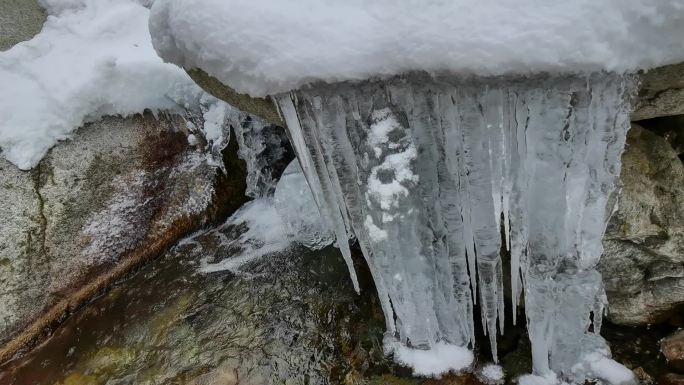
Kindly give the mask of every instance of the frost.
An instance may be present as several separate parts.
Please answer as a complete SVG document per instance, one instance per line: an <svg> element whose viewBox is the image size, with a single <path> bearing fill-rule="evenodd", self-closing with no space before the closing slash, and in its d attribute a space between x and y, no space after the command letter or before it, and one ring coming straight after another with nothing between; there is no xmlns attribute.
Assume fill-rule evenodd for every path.
<svg viewBox="0 0 684 385"><path fill-rule="evenodd" d="M147 23L149 10L133 0L41 0L50 14L41 32L29 41L23 42L0 54L0 146L3 156L23 170L36 165L44 155L57 141L69 138L72 132L86 122L96 120L105 115L127 115L142 112L146 109L159 110L173 110L196 104L202 92L179 67L163 63L152 48Z"/></svg>
<svg viewBox="0 0 684 385"><path fill-rule="evenodd" d="M298 161L294 159L283 173L275 189L274 200L277 213L285 223L290 239L299 243L311 249L319 249L333 243L335 239L334 233L331 231L331 227L326 218L321 217L319 210L314 201L312 194Z"/></svg>
<svg viewBox="0 0 684 385"><path fill-rule="evenodd" d="M481 75L552 73L608 70L620 72L684 61L684 2L680 0L585 0L542 2L534 0L505 1L497 0L404 0L301 0L294 2L272 0L157 0L152 8L150 23L154 46L163 58L186 68L200 68L240 92L258 96L288 91L316 81L336 82L399 74L415 70L433 72L448 71Z"/></svg>
<svg viewBox="0 0 684 385"><path fill-rule="evenodd" d="M330 220L343 255L347 256L347 239L355 236L366 258L381 301L387 325L386 345L400 362L415 366L425 363L404 351L424 356L446 344L464 349L474 346L473 305L479 304L483 329L489 337L493 360L497 361L496 335L503 332L504 307L502 249L509 252L514 315L524 288L527 325L532 345L534 374L528 381L555 379L577 381L592 378L619 379L588 364L586 358L607 348L599 333L606 300L600 275L594 268L602 252L601 238L614 203L620 168L620 158L629 124L629 101L635 85L631 77L606 72L583 75L543 76L532 78L464 78L415 74L358 83L320 84L276 97L304 172L323 215ZM354 281L353 265L348 261Z"/></svg>

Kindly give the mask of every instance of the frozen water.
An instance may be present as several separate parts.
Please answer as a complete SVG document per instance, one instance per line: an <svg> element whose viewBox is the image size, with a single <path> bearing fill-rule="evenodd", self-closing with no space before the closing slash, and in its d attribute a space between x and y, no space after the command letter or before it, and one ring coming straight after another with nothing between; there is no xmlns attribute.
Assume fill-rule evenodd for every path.
<svg viewBox="0 0 684 385"><path fill-rule="evenodd" d="M332 244L336 238L331 230L331 225L321 216L318 208L315 203L310 189L298 161L294 159L283 173L276 187L274 198L276 211L283 220L291 239L311 249L318 249Z"/></svg>
<svg viewBox="0 0 684 385"><path fill-rule="evenodd" d="M290 163L277 183L273 197L261 197L244 205L217 229L211 230L221 242L223 250L231 250L231 257L217 262L204 261L199 271L206 273L225 270L236 272L245 264L272 253L287 251L296 243L312 249L320 249L333 243L335 237L328 222L322 218L314 201L312 194L296 158ZM232 232L239 234L232 236L222 234Z"/></svg>
<svg viewBox="0 0 684 385"><path fill-rule="evenodd" d="M353 83L320 84L276 97L304 172L323 215L329 218L344 255L348 237L356 236L373 275L386 318L389 347L399 343L413 350L434 349L442 343L461 347L474 346L473 304L479 303L482 324L489 337L493 360L497 360L496 335L503 332L504 299L502 254L510 255L513 313L524 288L527 323L532 344L534 373L539 378L579 379L600 374L580 362L590 353L605 350L605 343L599 334L605 301L601 277L594 267L602 252L601 239L607 218L613 210L626 131L629 127L629 101L634 86L632 77L609 73L527 78L461 78L414 73L389 79Z"/></svg>
<svg viewBox="0 0 684 385"><path fill-rule="evenodd" d="M239 158L245 161L247 172L246 185L246 195L252 198L259 198L273 195L279 178L282 173L294 156L285 131L282 127L274 126L259 118L250 115L220 100L206 94L201 97L200 110L203 118L198 120L202 126L202 131L214 157L218 159L222 158L221 152L232 138L237 141ZM228 173L232 170L223 170Z"/></svg>

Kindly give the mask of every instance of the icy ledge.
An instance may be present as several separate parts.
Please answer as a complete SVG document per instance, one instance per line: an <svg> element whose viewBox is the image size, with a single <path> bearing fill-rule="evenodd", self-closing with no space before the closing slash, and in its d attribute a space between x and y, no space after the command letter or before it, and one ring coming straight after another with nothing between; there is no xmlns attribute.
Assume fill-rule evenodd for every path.
<svg viewBox="0 0 684 385"><path fill-rule="evenodd" d="M303 170L324 218L328 217L355 280L346 239L356 236L374 279L387 321L386 347L401 362L413 366L417 374L433 374L470 365L461 352L475 345L473 307L479 304L483 328L489 336L493 359L497 360L496 335L503 332L504 296L503 263L509 259L513 315L524 290L525 312L533 353L533 375L521 379L530 384L568 381L580 383L592 377L615 385L634 382L631 372L610 359L606 343L599 335L605 300L601 276L594 268L602 252L601 238L608 218L615 206L621 155L629 123L630 98L635 86L632 77L603 72L585 75L524 78L481 78L433 77L423 73L358 83L321 84L276 97ZM460 348L461 353L438 354L448 347Z"/></svg>
<svg viewBox="0 0 684 385"><path fill-rule="evenodd" d="M535 0L506 1L496 0L405 1L383 0L301 0L293 2L273 0L157 0L152 8L150 22L154 47L164 59L188 69L200 68L239 92L259 96L287 91L315 81L363 80L371 77L398 74L413 70L437 72L448 71L488 76L508 73L567 72L608 70L620 72L684 61L684 2L680 0L585 0L542 2Z"/></svg>

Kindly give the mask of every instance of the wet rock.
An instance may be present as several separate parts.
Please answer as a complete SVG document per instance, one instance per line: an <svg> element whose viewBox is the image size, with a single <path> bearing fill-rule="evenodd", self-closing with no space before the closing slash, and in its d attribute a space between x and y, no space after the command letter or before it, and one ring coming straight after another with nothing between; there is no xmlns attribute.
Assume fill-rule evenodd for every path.
<svg viewBox="0 0 684 385"><path fill-rule="evenodd" d="M667 360L669 366L679 371L684 372L684 330L679 330L661 341L661 351Z"/></svg>
<svg viewBox="0 0 684 385"><path fill-rule="evenodd" d="M33 171L21 171L0 156L0 217L4 221L0 229L0 361L51 328L73 310L137 264L158 254L188 232L225 217L245 201L245 177L244 162L237 160L237 144L224 151L229 177L219 170L217 162L202 145L189 145L186 119L180 115L162 114L156 118L150 113L127 118L107 117L79 129L71 140L58 143Z"/></svg>
<svg viewBox="0 0 684 385"><path fill-rule="evenodd" d="M633 370L635 376L638 380L640 385L652 385L654 382L653 378L642 368L638 367Z"/></svg>
<svg viewBox="0 0 684 385"><path fill-rule="evenodd" d="M665 139L635 124L628 134L627 145L623 158L621 178L623 185L619 198L618 210L611 219L604 240L604 254L598 264L603 276L609 302L608 317L614 323L630 325L645 324L661 321L671 315L679 304L684 303L684 168L676 153Z"/></svg>
<svg viewBox="0 0 684 385"><path fill-rule="evenodd" d="M684 385L684 375L672 373L670 373L665 375L660 378L659 383L661 385Z"/></svg>

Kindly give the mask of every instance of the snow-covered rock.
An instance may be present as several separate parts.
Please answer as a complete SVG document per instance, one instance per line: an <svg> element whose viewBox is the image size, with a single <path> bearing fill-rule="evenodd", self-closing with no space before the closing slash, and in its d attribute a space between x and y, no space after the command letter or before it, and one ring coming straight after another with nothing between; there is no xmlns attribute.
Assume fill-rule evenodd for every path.
<svg viewBox="0 0 684 385"><path fill-rule="evenodd" d="M416 1L306 0L291 2L272 0L157 0L152 7L150 26L154 46L164 59L186 68L200 68L239 92L260 96L288 91L316 81L332 82L398 74L416 70L435 72L446 71L484 75L497 75L507 73L527 74L541 72L628 71L684 61L684 3L680 0L584 0L548 3L531 0L510 2L495 0Z"/></svg>
<svg viewBox="0 0 684 385"><path fill-rule="evenodd" d="M0 54L0 155L22 169L34 167L52 146L61 140L70 138L73 131L87 122L94 121L105 115L126 115L140 113L147 109L155 111L181 109L198 103L201 91L182 70L175 66L163 63L152 48L147 23L149 10L136 0L94 0L82 1L42 0L41 4L46 7L49 16L39 33L31 39L17 44ZM0 12L1 33L6 27L12 30L25 24L16 21L21 15L21 7L11 0L8 13Z"/></svg>
<svg viewBox="0 0 684 385"><path fill-rule="evenodd" d="M225 159L215 158L201 131L193 128L182 115L161 114L156 118L150 113L125 118L107 117L78 129L72 140L60 143L31 171L23 171L4 159L0 159L0 244L0 345L5 343L22 331L22 336L0 350L0 360L33 337L51 322L70 311L136 264L154 256L184 235L204 224L221 219L244 202L246 166L237 156L237 142L233 141L224 153ZM187 139L190 134L198 138L193 146ZM222 166L227 170L227 175L220 171Z"/></svg>

